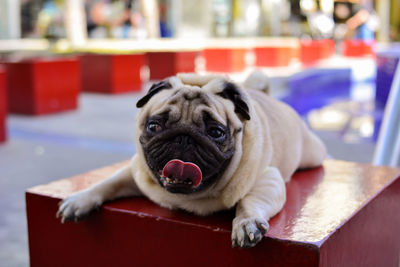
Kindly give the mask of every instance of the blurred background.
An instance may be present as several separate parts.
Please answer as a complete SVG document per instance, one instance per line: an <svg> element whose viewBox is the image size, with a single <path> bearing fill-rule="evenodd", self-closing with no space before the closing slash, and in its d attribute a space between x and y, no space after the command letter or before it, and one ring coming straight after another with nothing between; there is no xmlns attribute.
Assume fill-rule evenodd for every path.
<svg viewBox="0 0 400 267"><path fill-rule="evenodd" d="M327 145L330 156L335 159L389 165L388 161L383 161L382 151L395 147L395 139L389 133L398 134L399 125L391 122L382 123L388 115L395 113L396 106L388 104L389 94L400 86L392 86L400 56L400 1L392 0L145 0L0 0L0 211L0 266L29 266L29 252L24 193L27 188L71 176L130 158L136 150L133 140L137 100L143 95L153 82L180 72L226 73L239 83L253 73L262 72L270 77L270 94L292 106Z"/></svg>
<svg viewBox="0 0 400 267"><path fill-rule="evenodd" d="M190 38L224 37L287 36L322 38L337 38L350 37L351 33L346 30L354 32L356 28L367 28L375 33L379 41L394 41L399 39L399 31L400 19L398 13L400 3L395 0L380 1L376 0L207 0L203 1L161 0L157 1L129 0L74 0L70 1L56 0L22 0L18 1L1 0L1 22L0 35L1 39L34 38L61 39L66 38L71 41L75 38L130 38L139 39L163 37Z"/></svg>

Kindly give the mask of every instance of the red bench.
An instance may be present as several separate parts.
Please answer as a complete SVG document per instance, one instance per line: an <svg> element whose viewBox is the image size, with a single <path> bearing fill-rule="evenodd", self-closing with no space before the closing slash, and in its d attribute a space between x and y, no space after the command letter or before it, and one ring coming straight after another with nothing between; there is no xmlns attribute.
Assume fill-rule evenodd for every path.
<svg viewBox="0 0 400 267"><path fill-rule="evenodd" d="M351 40L347 40L342 42L342 52L343 56L354 57L356 57L375 56L376 45L376 41Z"/></svg>
<svg viewBox="0 0 400 267"><path fill-rule="evenodd" d="M289 66L291 61L296 55L297 48L293 47L277 46L260 46L254 48L255 60L255 65L259 67L274 67Z"/></svg>
<svg viewBox="0 0 400 267"><path fill-rule="evenodd" d="M80 57L81 64L82 86L82 90L86 92L91 92L113 94L141 91L143 82L142 80L141 71L145 64L145 58L144 54L87 54Z"/></svg>
<svg viewBox="0 0 400 267"><path fill-rule="evenodd" d="M234 216L234 211L221 212L207 217L200 217L180 211L173 211L162 208L144 198L136 198L124 199L105 204L99 211L92 214L82 222L61 224L55 216L60 199L105 178L127 162L96 170L85 174L28 189L26 193L26 201L29 237L29 245L31 266L209 266L381 266L399 266L400 237L398 230L400 223L400 169L382 167L339 161L327 160L321 168L297 172L287 186L287 202L281 212L270 220L270 228L265 238L255 248L247 249L230 248L231 223Z"/></svg>
<svg viewBox="0 0 400 267"><path fill-rule="evenodd" d="M330 39L325 39L321 40L301 40L300 45L300 60L303 64L307 65L311 65L316 63L320 60L329 58L335 54L336 46L334 41Z"/></svg>
<svg viewBox="0 0 400 267"><path fill-rule="evenodd" d="M238 72L243 71L246 67L246 59L245 57L248 50L247 48L205 48L202 53L202 55L205 61L205 67L206 71L213 72Z"/></svg>
<svg viewBox="0 0 400 267"><path fill-rule="evenodd" d="M6 87L6 73L5 68L0 65L0 142L4 142L6 139L6 116L7 112Z"/></svg>
<svg viewBox="0 0 400 267"><path fill-rule="evenodd" d="M8 80L7 81L8 106L10 112L34 115L45 114L76 109L77 107L78 94L80 90L80 83L79 62L75 57L63 58L50 57L48 58L39 58L23 60L16 62L6 62Z"/></svg>
<svg viewBox="0 0 400 267"><path fill-rule="evenodd" d="M196 59L199 51L167 51L163 52L146 52L147 62L150 73L150 80L161 80L174 75L178 73L191 72L195 72L196 64Z"/></svg>

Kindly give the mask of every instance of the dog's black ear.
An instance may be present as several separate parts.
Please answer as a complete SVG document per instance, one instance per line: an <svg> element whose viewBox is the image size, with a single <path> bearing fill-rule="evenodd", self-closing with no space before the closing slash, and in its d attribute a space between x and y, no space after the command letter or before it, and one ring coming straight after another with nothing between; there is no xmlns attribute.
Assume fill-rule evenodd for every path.
<svg viewBox="0 0 400 267"><path fill-rule="evenodd" d="M233 103L235 108L235 112L240 115L243 119L250 120L249 108L245 100L245 98L240 92L236 85L230 82L228 82L224 84L224 86L223 91L216 94L224 98L231 100Z"/></svg>
<svg viewBox="0 0 400 267"><path fill-rule="evenodd" d="M153 84L150 88L147 94L143 97L137 102L136 107L139 108L143 107L151 98L152 97L159 92L164 89L168 89L172 88L172 86L169 82L165 81L160 81L160 82Z"/></svg>

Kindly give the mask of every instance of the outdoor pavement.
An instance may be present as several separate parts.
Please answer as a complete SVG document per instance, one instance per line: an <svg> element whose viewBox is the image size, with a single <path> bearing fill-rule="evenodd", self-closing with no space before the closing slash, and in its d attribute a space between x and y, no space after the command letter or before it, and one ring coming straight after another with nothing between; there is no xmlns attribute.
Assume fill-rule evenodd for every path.
<svg viewBox="0 0 400 267"><path fill-rule="evenodd" d="M116 95L84 94L80 95L80 108L76 111L36 117L16 115L9 115L8 120L8 141L0 146L0 267L10 267L29 266L27 231L24 191L30 187L79 174L100 167L128 159L135 153L134 138L134 122L137 111L135 105L139 95L135 93ZM319 134L326 144L330 155L334 158L362 162L371 162L374 146L374 142L358 143L347 143L335 132L320 131Z"/></svg>

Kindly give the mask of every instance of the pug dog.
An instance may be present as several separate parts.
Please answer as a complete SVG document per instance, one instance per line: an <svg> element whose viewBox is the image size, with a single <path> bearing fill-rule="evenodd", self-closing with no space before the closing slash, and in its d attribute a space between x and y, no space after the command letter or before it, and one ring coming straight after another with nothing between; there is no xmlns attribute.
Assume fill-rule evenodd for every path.
<svg viewBox="0 0 400 267"><path fill-rule="evenodd" d="M268 220L281 210L286 200L285 184L297 169L320 166L326 154L325 146L308 128L294 110L287 105L274 99L262 91L249 88L243 88L225 76L188 74L181 74L164 80L151 86L147 94L137 102L137 107L141 109L136 117L136 143L137 153L133 157L130 164L121 169L111 177L85 190L73 194L61 201L57 215L63 221L78 221L105 202L118 198L143 195L162 206L171 209L182 209L200 215L205 215L222 210L236 208L232 226L232 246L245 247L253 247L262 239L269 227Z"/></svg>

